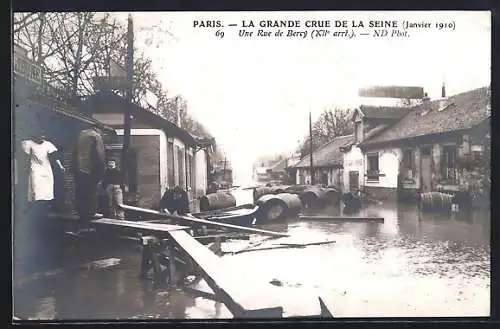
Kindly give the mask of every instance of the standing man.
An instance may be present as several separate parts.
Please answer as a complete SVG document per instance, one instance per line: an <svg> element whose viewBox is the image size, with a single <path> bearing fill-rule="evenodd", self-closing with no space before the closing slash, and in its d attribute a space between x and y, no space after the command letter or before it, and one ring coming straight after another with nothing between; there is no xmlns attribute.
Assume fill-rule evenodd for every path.
<svg viewBox="0 0 500 329"><path fill-rule="evenodd" d="M124 178L122 173L119 168L117 168L115 159L109 159L107 162L107 166L108 166L103 179L102 186L106 190L108 197L108 203L109 211L111 218L121 219L121 220L125 219L124 210L120 206L123 202L123 191L127 191L125 189Z"/></svg>
<svg viewBox="0 0 500 329"><path fill-rule="evenodd" d="M75 175L75 199L77 211L81 220L87 225L94 217L96 212L97 194L97 188L98 184L103 178L105 167L105 151L102 136L102 132L98 127L93 127L88 129L81 131L78 137L76 148L73 157L73 168Z"/></svg>

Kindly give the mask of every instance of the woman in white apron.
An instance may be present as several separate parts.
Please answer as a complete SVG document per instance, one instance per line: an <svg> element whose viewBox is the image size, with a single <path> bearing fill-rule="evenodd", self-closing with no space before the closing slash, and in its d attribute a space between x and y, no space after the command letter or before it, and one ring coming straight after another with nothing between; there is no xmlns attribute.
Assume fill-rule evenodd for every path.
<svg viewBox="0 0 500 329"><path fill-rule="evenodd" d="M15 264L14 269L17 276L26 274L36 270L41 263L43 263L46 256L51 254L50 243L50 238L46 234L45 226L47 222L45 220L50 201L54 200L54 178L51 163L51 158L63 172L64 168L59 159L54 158L57 148L49 141L45 137L41 136L22 141L22 150L27 154L28 176L28 191L29 211L21 213L15 222L14 252Z"/></svg>
<svg viewBox="0 0 500 329"><path fill-rule="evenodd" d="M39 201L50 201L54 199L54 178L50 159L52 154L57 153L57 148L43 136L39 138L33 138L22 142L23 151L28 155L29 166L28 189L28 202ZM63 172L65 169L60 160L56 158L55 162Z"/></svg>

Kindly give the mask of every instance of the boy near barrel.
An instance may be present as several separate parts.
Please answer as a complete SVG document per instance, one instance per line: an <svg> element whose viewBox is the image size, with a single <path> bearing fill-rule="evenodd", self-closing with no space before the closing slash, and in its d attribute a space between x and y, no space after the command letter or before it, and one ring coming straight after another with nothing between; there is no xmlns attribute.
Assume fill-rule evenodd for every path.
<svg viewBox="0 0 500 329"><path fill-rule="evenodd" d="M116 165L116 161L113 159L108 159L107 164L107 168L102 183L102 187L106 190L108 197L108 205L109 213L110 217L118 219L125 219L124 211L119 205L123 203L123 191L125 191L125 187L123 174L120 170Z"/></svg>

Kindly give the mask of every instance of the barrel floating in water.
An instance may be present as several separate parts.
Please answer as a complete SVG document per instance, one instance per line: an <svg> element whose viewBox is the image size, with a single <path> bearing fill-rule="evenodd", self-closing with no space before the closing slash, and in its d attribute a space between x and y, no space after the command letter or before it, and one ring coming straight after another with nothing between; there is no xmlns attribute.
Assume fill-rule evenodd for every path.
<svg viewBox="0 0 500 329"><path fill-rule="evenodd" d="M341 197L340 191L336 189L330 188L325 188L313 186L306 189L299 195L302 202L305 208L312 208L320 206L331 205L337 205L340 203Z"/></svg>
<svg viewBox="0 0 500 329"><path fill-rule="evenodd" d="M298 214L302 209L302 203L300 199L297 195L288 193L274 194L267 194L260 197L256 202L259 207L257 214L257 219L262 222L263 221L274 221L282 219L286 217L294 216Z"/></svg>
<svg viewBox="0 0 500 329"><path fill-rule="evenodd" d="M200 211L206 211L222 209L236 206L236 199L231 193L225 192L220 192L208 194L200 198Z"/></svg>
<svg viewBox="0 0 500 329"><path fill-rule="evenodd" d="M254 202L256 202L261 196L269 194L278 194L285 193L287 186L275 186L269 187L265 186L267 187L260 187L254 188L253 194Z"/></svg>
<svg viewBox="0 0 500 329"><path fill-rule="evenodd" d="M293 186L289 186L283 191L286 193L296 194L299 195L311 186L305 185L291 185Z"/></svg>
<svg viewBox="0 0 500 329"><path fill-rule="evenodd" d="M451 206L453 198L453 195L448 194L439 192L427 192L421 194L420 206L423 211L447 211L451 210Z"/></svg>
<svg viewBox="0 0 500 329"><path fill-rule="evenodd" d="M254 204L261 196L265 195L272 194L272 188L270 187L257 187L253 189L253 194Z"/></svg>

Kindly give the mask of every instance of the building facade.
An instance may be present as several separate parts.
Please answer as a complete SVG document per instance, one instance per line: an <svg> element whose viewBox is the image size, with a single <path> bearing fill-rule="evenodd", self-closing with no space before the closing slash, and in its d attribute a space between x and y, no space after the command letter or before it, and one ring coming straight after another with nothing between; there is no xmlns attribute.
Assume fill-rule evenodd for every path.
<svg viewBox="0 0 500 329"><path fill-rule="evenodd" d="M392 178L392 172L388 172L387 174L375 175L378 169L373 159L373 155L368 155L359 147L362 142L371 138L382 132L403 117L410 109L403 107L390 107L368 106L362 105L354 111L352 118L354 125L354 136L353 143L347 145L341 148L343 155L343 165L344 169L343 176L343 191L348 192L352 192L370 185L377 179L382 179L385 184L391 184ZM394 159L394 154L389 151L380 158L386 166L390 166Z"/></svg>
<svg viewBox="0 0 500 329"><path fill-rule="evenodd" d="M124 110L128 107L132 117L131 130L131 149L129 161L129 185L131 196L135 195L137 204L145 208L157 208L160 199L166 189L179 185L189 191L190 198L194 199L205 194L207 187L207 163L209 156L209 150L198 143L198 139L185 130L149 110L130 103L120 96L110 91L100 91L87 99L82 107L83 111L97 120L116 129L118 136L105 140L107 156L115 158L119 164L123 140L123 128Z"/></svg>
<svg viewBox="0 0 500 329"><path fill-rule="evenodd" d="M363 141L360 146L364 154L366 175L365 190L372 195L384 198L393 198L398 195L410 197L421 192L438 191L453 193L470 191L470 185L476 183L474 179L467 178L480 170L482 159L490 155L485 153L489 148L491 106L490 101L490 88L484 87L434 101L424 99L423 103L414 107L400 120L379 134Z"/></svg>
<svg viewBox="0 0 500 329"><path fill-rule="evenodd" d="M335 186L340 188L344 185L343 178L343 154L341 150L344 146L351 145L354 141L354 135L347 135L334 138L333 140L325 144L312 153L314 177L314 184L319 184L329 186ZM293 166L296 170L296 184L311 184L310 156L306 155L298 163Z"/></svg>

